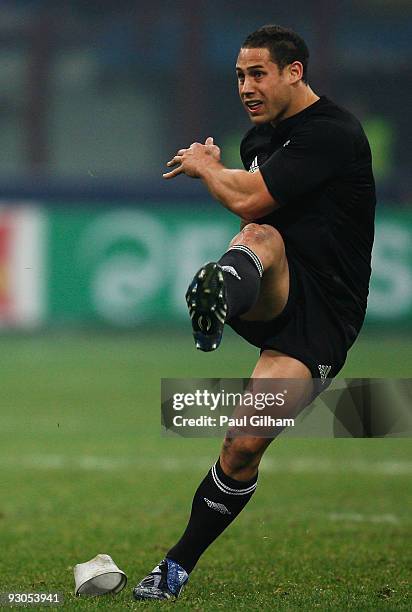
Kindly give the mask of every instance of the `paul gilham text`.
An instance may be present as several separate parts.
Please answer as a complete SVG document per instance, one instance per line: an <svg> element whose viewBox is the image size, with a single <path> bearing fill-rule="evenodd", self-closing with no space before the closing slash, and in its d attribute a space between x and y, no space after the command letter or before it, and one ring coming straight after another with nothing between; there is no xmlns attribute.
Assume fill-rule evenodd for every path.
<svg viewBox="0 0 412 612"><path fill-rule="evenodd" d="M173 425L176 427L219 427L217 426L237 427L293 427L295 423L293 418L277 418L267 415L253 415L251 416L245 415L241 417L229 417L221 414L219 418L208 416L201 416L194 418L183 417L182 415L175 415L173 418Z"/></svg>

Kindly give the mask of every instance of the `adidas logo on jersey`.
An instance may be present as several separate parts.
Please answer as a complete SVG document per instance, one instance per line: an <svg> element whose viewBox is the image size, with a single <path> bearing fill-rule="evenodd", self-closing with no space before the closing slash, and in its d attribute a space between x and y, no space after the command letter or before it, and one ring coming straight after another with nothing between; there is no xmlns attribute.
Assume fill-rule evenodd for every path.
<svg viewBox="0 0 412 612"><path fill-rule="evenodd" d="M222 514L225 514L230 515L231 513L224 504L214 502L206 498L204 498L204 500L209 507L210 508Z"/></svg>
<svg viewBox="0 0 412 612"><path fill-rule="evenodd" d="M253 173L259 170L258 157L256 156L252 162L252 163L249 168L249 172Z"/></svg>
<svg viewBox="0 0 412 612"><path fill-rule="evenodd" d="M241 280L241 278L237 272L234 267L230 266L221 266L223 270L229 273L235 277L239 280Z"/></svg>
<svg viewBox="0 0 412 612"><path fill-rule="evenodd" d="M322 382L322 384L324 384L326 380L329 373L330 373L331 369L332 366L328 365L318 365L318 370L319 368L320 375Z"/></svg>

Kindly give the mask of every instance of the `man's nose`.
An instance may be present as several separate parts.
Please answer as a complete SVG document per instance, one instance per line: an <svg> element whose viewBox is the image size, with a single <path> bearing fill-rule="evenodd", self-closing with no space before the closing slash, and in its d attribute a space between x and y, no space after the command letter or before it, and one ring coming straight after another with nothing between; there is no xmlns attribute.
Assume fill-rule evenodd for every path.
<svg viewBox="0 0 412 612"><path fill-rule="evenodd" d="M244 97L246 95L254 92L253 79L249 77L245 76L244 80L241 87L241 93Z"/></svg>

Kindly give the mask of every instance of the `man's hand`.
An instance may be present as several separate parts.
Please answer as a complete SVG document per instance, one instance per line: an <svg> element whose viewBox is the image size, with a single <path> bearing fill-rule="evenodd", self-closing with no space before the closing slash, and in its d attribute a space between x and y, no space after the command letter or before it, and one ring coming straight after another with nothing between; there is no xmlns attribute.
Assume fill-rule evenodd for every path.
<svg viewBox="0 0 412 612"><path fill-rule="evenodd" d="M252 173L245 170L227 168L220 162L220 148L214 144L213 138L207 137L205 144L193 143L188 149L180 149L177 153L167 164L168 168L175 167L170 171L162 175L166 179L170 179L180 174L185 174L190 177L202 179L212 196L226 208L246 221L250 222L267 215L278 206L269 191L259 171Z"/></svg>
<svg viewBox="0 0 412 612"><path fill-rule="evenodd" d="M212 137L208 137L204 145L199 143L194 143L187 149L180 149L177 153L166 165L169 167L178 166L171 171L163 174L163 178L168 179L173 178L179 174L183 173L193 178L200 178L204 169L212 164L216 164L216 162L220 162L220 148L214 142Z"/></svg>

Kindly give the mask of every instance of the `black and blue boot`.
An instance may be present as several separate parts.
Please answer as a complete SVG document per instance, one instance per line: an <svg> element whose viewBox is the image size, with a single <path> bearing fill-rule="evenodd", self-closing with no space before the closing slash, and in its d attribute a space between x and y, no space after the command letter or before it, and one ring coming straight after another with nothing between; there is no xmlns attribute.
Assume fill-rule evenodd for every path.
<svg viewBox="0 0 412 612"><path fill-rule="evenodd" d="M187 582L189 577L186 571L176 562L168 558L161 561L152 571L149 575L144 578L133 590L133 596L135 600L165 600L175 598L179 596L184 586Z"/></svg>
<svg viewBox="0 0 412 612"><path fill-rule="evenodd" d="M219 264L214 262L210 262L206 264L197 272L186 293L186 299L192 323L193 332L196 348L200 350L208 352L217 349L221 341L228 308L226 299L223 270Z"/></svg>

